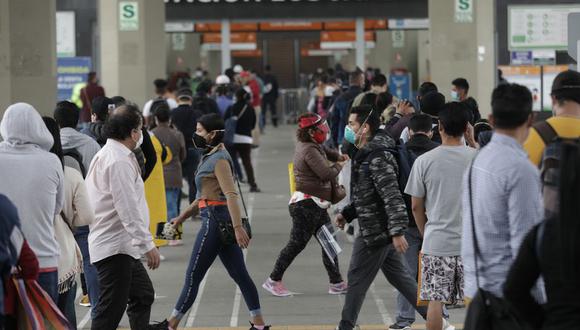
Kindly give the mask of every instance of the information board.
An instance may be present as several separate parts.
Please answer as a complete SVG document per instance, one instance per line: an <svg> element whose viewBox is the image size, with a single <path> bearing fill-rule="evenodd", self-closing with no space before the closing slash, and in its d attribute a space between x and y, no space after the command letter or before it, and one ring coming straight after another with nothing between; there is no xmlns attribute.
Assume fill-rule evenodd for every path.
<svg viewBox="0 0 580 330"><path fill-rule="evenodd" d="M570 13L580 12L580 4L578 5L532 5L524 6L516 5L508 7L508 47L511 51L516 50L549 49L560 50L566 50L568 46L568 35L567 18Z"/></svg>

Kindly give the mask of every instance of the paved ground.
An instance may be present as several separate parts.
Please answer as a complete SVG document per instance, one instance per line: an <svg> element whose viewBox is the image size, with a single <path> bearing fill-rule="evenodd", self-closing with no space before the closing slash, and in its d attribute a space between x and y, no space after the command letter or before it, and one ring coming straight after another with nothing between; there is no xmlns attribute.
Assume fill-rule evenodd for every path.
<svg viewBox="0 0 580 330"><path fill-rule="evenodd" d="M334 329L339 319L344 297L327 295L328 279L321 261L321 251L317 242L313 239L306 249L295 261L286 274L284 280L290 290L301 294L286 298L273 297L261 288L262 283L270 273L277 255L288 239L291 223L287 207L289 196L287 165L292 159L294 144L294 132L292 127L282 127L277 129L269 129L255 158L258 182L263 191L259 194L246 194L254 232L254 239L247 253L247 265L260 293L263 312L268 323L275 324L274 329L311 330ZM237 287L229 277L220 261L216 260L201 286L197 301L182 323L182 327L197 329L230 329L234 328L247 329L248 311ZM185 226L184 247L163 247L161 252L166 258L158 270L150 272L157 296L150 319L160 321L168 317L175 303L184 281L184 276L199 223L188 222ZM396 293L380 273L365 300L359 320L362 329L383 329L394 320L396 311ZM345 278L352 246L340 232L338 239L344 250L340 257L340 264ZM89 309L77 305L77 317L80 329L90 329ZM465 309L451 310L451 322L459 328L464 318ZM121 328L129 328L126 317L121 324ZM424 320L414 326L418 329L424 329Z"/></svg>

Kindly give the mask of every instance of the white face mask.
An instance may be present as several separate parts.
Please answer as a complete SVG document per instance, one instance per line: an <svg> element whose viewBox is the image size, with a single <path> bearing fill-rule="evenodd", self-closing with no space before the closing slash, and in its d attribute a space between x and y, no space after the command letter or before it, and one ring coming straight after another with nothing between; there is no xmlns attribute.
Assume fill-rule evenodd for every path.
<svg viewBox="0 0 580 330"><path fill-rule="evenodd" d="M138 141L137 140L135 149L137 149L142 145L143 141L143 135L142 130L140 136L140 137Z"/></svg>
<svg viewBox="0 0 580 330"><path fill-rule="evenodd" d="M454 101L459 101L459 93L457 91L453 91L452 89L451 94L451 99Z"/></svg>

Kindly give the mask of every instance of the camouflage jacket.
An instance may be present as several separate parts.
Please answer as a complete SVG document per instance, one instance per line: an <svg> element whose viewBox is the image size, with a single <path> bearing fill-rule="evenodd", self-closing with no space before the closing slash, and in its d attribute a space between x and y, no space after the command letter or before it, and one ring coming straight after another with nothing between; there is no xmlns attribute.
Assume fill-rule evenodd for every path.
<svg viewBox="0 0 580 330"><path fill-rule="evenodd" d="M408 218L404 201L398 185L398 171L397 160L387 149L396 147L394 140L382 131L379 131L368 144L359 150L353 160L351 176L351 203L341 211L348 222L358 219L361 230L361 235L367 246L379 246L388 244L392 241L391 237L403 235L408 225Z"/></svg>

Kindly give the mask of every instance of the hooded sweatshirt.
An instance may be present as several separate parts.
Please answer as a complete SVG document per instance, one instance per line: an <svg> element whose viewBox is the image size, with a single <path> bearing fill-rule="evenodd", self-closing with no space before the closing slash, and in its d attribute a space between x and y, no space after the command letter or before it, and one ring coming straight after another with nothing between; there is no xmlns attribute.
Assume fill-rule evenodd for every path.
<svg viewBox="0 0 580 330"><path fill-rule="evenodd" d="M17 207L24 235L27 239L31 248L37 256L40 268L51 268L58 266L59 246L55 239L54 224L55 216L60 213L64 203L64 177L62 165L57 156L49 152L54 142L40 115L31 105L24 103L17 103L7 108L0 124L0 134L4 140L0 145L0 193L6 195Z"/></svg>
<svg viewBox="0 0 580 330"><path fill-rule="evenodd" d="M100 145L94 140L88 136L79 132L73 128L65 127L60 130L60 134L62 146L63 150L70 149L74 149L81 155L84 168L88 171L88 169L93 158L100 149Z"/></svg>

